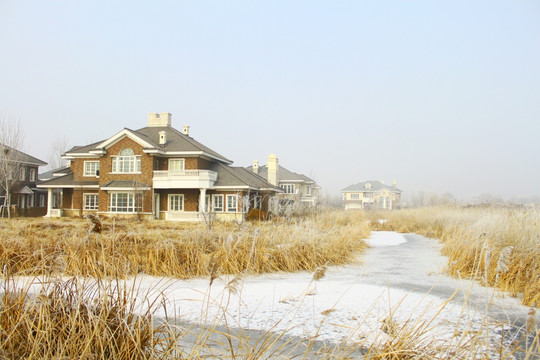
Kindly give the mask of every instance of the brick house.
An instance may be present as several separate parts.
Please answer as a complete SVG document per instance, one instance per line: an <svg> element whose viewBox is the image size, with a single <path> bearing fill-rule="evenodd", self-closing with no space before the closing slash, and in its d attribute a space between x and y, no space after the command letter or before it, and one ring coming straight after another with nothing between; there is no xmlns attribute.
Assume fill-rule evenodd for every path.
<svg viewBox="0 0 540 360"><path fill-rule="evenodd" d="M210 214L217 220L241 220L251 208L257 208L263 211L268 211L268 200L281 190L261 177L240 167L233 167L231 161L192 138L189 134L189 125L179 131L171 127L171 113L149 113L147 126L138 130L125 128L109 138L89 145L74 147L62 156L69 161L69 166L37 186L47 189L51 199L55 190L61 192L61 204L58 208L48 207L47 216L79 216L91 212L112 216L140 216L148 218L183 221L202 221Z"/></svg>
<svg viewBox="0 0 540 360"><path fill-rule="evenodd" d="M41 166L47 165L47 163L23 152L4 145L0 145L0 151L2 151L1 160L2 162L0 178L4 186L0 187L0 206L10 203L16 216L39 216L45 214L46 204L46 191L37 188L39 168ZM6 196L4 177L10 177L9 202ZM3 172L13 172L9 174Z"/></svg>
<svg viewBox="0 0 540 360"><path fill-rule="evenodd" d="M343 202L345 210L360 209L385 209L390 210L399 208L401 198L402 190L397 188L395 179L392 186L385 185L383 182L372 180L348 186L348 187L342 190Z"/></svg>
<svg viewBox="0 0 540 360"><path fill-rule="evenodd" d="M280 165L276 154L270 154L268 158L267 165L260 166L257 160L254 161L252 166L245 168L249 171L259 175L266 179L272 184L281 188L283 192L278 195L281 205L294 204L298 204L306 206L316 206L319 200L319 193L320 187L311 179L305 175L296 173L289 170Z"/></svg>

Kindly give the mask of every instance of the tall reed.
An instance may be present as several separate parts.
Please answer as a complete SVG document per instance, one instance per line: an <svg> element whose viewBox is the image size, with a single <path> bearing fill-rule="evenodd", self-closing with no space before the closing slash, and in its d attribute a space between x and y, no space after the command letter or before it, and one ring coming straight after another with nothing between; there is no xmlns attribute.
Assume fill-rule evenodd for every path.
<svg viewBox="0 0 540 360"><path fill-rule="evenodd" d="M342 264L350 261L366 247L363 239L370 234L363 214L320 213L309 218L277 219L272 222L250 222L242 224L217 223L210 230L202 224L188 224L157 221L103 220L102 232L88 232L86 221L79 219L18 219L4 222L0 227L0 265L8 275L62 274L101 277L125 277L142 273L151 275L184 278L209 275L213 272L221 274L288 272L314 269L325 264Z"/></svg>
<svg viewBox="0 0 540 360"><path fill-rule="evenodd" d="M540 306L540 214L535 207L455 207L442 207L409 209L387 212L376 212L369 214L372 219L385 218L386 222L371 221L372 229L393 230L401 232L413 232L440 239L444 244L442 252L449 257L448 272L453 275L472 278L483 279L491 286L495 286L516 296L520 295L524 304ZM489 249L489 258L485 255ZM492 260L486 263L487 258Z"/></svg>

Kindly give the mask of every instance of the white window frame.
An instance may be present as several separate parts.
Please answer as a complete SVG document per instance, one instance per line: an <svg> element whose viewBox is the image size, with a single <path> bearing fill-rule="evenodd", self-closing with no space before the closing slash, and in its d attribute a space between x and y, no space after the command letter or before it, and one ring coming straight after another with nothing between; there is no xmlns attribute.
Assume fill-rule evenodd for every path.
<svg viewBox="0 0 540 360"><path fill-rule="evenodd" d="M262 197L260 196L255 196L254 199L254 209L262 209Z"/></svg>
<svg viewBox="0 0 540 360"><path fill-rule="evenodd" d="M306 185L305 190L306 188L306 195L310 196L311 194L311 185Z"/></svg>
<svg viewBox="0 0 540 360"><path fill-rule="evenodd" d="M204 211L207 212L209 212L210 207L212 206L211 203L212 199L211 201L211 195L206 194L208 195L206 195L205 207Z"/></svg>
<svg viewBox="0 0 540 360"><path fill-rule="evenodd" d="M230 194L226 195L226 212L238 212L238 195L234 194L235 195L228 195ZM233 202L229 203L229 201L230 200Z"/></svg>
<svg viewBox="0 0 540 360"><path fill-rule="evenodd" d="M224 210L224 198L223 194L216 194L212 195L212 210L215 212L223 212ZM217 199L221 199L218 201L220 202L220 206L215 206L217 205L216 202Z"/></svg>
<svg viewBox="0 0 540 360"><path fill-rule="evenodd" d="M287 194L294 194L295 192L295 185L293 184L283 184L279 186L284 190L284 192Z"/></svg>
<svg viewBox="0 0 540 360"><path fill-rule="evenodd" d="M168 210L171 211L184 211L184 195L182 194L169 194L168 197ZM174 198L178 198L178 201L174 200Z"/></svg>
<svg viewBox="0 0 540 360"><path fill-rule="evenodd" d="M30 170L30 177L29 181L34 182L36 181L36 169L32 168Z"/></svg>
<svg viewBox="0 0 540 360"><path fill-rule="evenodd" d="M26 167L21 167L20 171L20 175L19 180L21 181L25 181L26 179Z"/></svg>
<svg viewBox="0 0 540 360"><path fill-rule="evenodd" d="M39 207L45 207L45 195L39 195Z"/></svg>
<svg viewBox="0 0 540 360"><path fill-rule="evenodd" d="M141 173L141 155L134 155L133 149L127 148L123 148L119 153L119 155L115 156L111 156L112 162L112 170L112 174ZM130 155L126 155L121 153L130 153Z"/></svg>
<svg viewBox="0 0 540 360"><path fill-rule="evenodd" d="M139 204L137 204L137 197L140 196L142 197L142 194L137 194L134 192L109 192L109 198L108 211L116 213L128 213L130 214L140 212L142 209L142 198ZM126 203L124 207L124 204L118 205L118 201L120 196L124 197L125 194L126 198Z"/></svg>
<svg viewBox="0 0 540 360"><path fill-rule="evenodd" d="M360 200L360 194L358 193L351 193L350 198L352 200Z"/></svg>
<svg viewBox="0 0 540 360"><path fill-rule="evenodd" d="M84 161L84 171L83 176L86 177L96 177L99 175L97 175L99 171L100 166L100 162L98 161Z"/></svg>
<svg viewBox="0 0 540 360"><path fill-rule="evenodd" d="M181 158L171 158L173 159L169 159L168 168L169 169L168 171L173 173L177 173L182 172L185 170L185 159ZM179 169L173 169L172 163L173 164L174 163L177 162L180 164Z"/></svg>
<svg viewBox="0 0 540 360"><path fill-rule="evenodd" d="M99 204L99 194L97 193L83 193L83 209L86 210L98 210ZM94 198L93 201L89 199Z"/></svg>

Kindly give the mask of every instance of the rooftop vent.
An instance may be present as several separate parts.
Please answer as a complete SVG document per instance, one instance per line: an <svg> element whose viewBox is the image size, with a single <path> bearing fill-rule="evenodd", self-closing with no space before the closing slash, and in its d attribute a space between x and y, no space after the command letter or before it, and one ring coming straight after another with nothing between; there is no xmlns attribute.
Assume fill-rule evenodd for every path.
<svg viewBox="0 0 540 360"><path fill-rule="evenodd" d="M189 131L190 127L188 125L184 125L183 128L183 134L189 136Z"/></svg>

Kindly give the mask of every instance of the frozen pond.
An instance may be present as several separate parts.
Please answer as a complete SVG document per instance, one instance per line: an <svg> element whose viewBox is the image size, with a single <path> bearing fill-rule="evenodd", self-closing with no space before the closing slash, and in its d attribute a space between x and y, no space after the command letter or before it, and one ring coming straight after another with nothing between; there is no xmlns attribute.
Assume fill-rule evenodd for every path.
<svg viewBox="0 0 540 360"><path fill-rule="evenodd" d="M334 344L358 344L359 348L375 344L382 344L392 339L397 329L423 330L414 343L421 348L443 349L473 343L470 338L481 334L494 349L502 342L508 346L519 335L523 335L523 329L529 308L521 305L520 301L497 290L483 287L473 281L453 279L442 274L448 259L440 254L441 245L438 241L413 234L400 234L392 232L373 232L371 238L365 241L371 246L352 265L329 267L322 279L314 280L312 273L281 273L256 276L230 277L218 277L210 287L209 279L180 280L142 276L135 279L135 286L141 294L140 311L144 311L150 299L164 295L168 318L172 316L184 324L193 324L194 342L202 325L216 325L223 329L243 329L259 336L268 330L300 341L308 339ZM159 309L155 315L165 317L165 313ZM481 353L486 349L482 348L472 350ZM535 321L540 320L538 313Z"/></svg>
<svg viewBox="0 0 540 360"><path fill-rule="evenodd" d="M399 234L392 232L374 232L367 242L372 247L360 256L356 264L328 268L324 277L316 282L311 273L277 274L258 276L247 276L240 279L220 277L210 288L208 279L167 282L167 295L169 310L173 307L181 320L197 323L218 324L245 329L268 330L293 336L333 342L374 343L387 341L389 337L388 324L417 328L429 322L429 330L419 341L434 345L455 342L455 334L486 333L493 345L501 343L501 331L510 329L509 325L523 326L530 308L520 305L519 299L512 298L498 291L483 287L472 281L454 279L441 274L448 259L440 254L441 245L437 241L414 234ZM156 286L156 278L142 277L142 287ZM511 342L510 336L506 335L505 342Z"/></svg>

